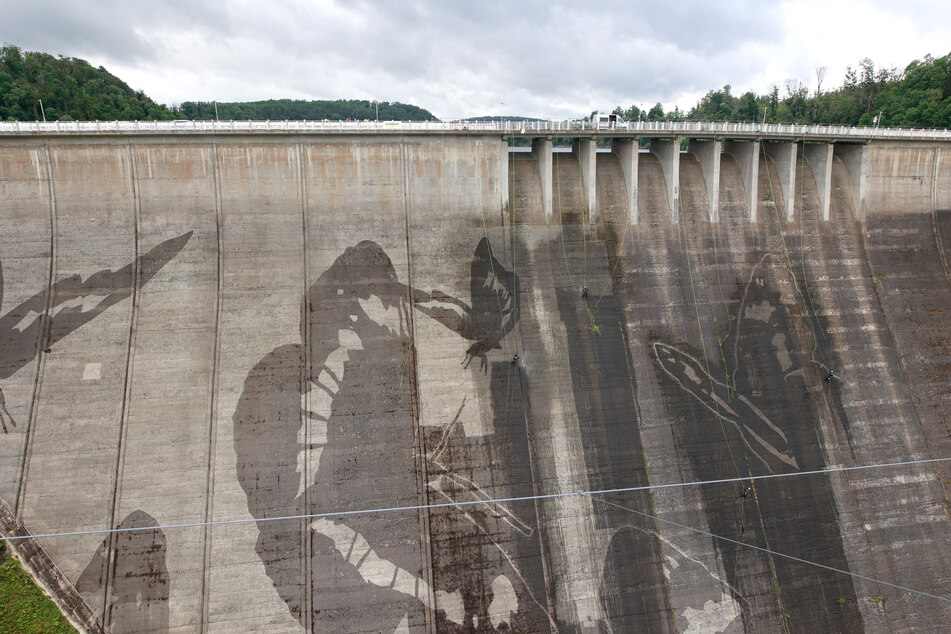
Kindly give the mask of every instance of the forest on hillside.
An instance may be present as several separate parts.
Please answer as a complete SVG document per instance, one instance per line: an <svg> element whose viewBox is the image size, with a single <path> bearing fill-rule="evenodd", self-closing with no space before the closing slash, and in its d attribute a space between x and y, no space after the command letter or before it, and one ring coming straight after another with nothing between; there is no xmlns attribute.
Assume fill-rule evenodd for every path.
<svg viewBox="0 0 951 634"><path fill-rule="evenodd" d="M431 112L417 106L395 102L359 100L302 100L278 99L250 102L220 102L188 101L169 107L157 103L140 90L135 90L102 67L95 68L82 59L22 51L18 46L0 46L0 120L166 120L170 119L275 120L435 120ZM735 96L730 85L706 93L694 107L685 112L676 107L666 112L661 102L646 110L635 106L613 110L628 120L681 120L835 124L894 127L951 127L951 54L936 58L929 55L910 63L902 70L878 67L867 57L848 69L840 85L830 89L827 68L816 68L814 80L788 79L781 84L774 84L766 94L745 93Z"/></svg>
<svg viewBox="0 0 951 634"><path fill-rule="evenodd" d="M283 99L249 102L210 102L188 101L170 108L155 102L141 91L136 91L102 67L96 68L82 59L52 55L40 52L25 52L13 45L5 45L0 50L0 120L21 121L52 120L137 120L214 119L216 115L223 120L323 120L367 119L394 120L434 120L432 113L417 106L395 102L358 100L318 100L312 101Z"/></svg>
<svg viewBox="0 0 951 634"><path fill-rule="evenodd" d="M278 99L252 102L184 102L173 109L177 118L186 119L211 120L217 117L221 120L355 120L373 120L428 121L436 119L432 113L417 106L396 102L357 100L302 100Z"/></svg>
<svg viewBox="0 0 951 634"><path fill-rule="evenodd" d="M37 52L23 52L18 46L6 45L0 48L0 120L26 121L43 120L138 120L173 119L173 114L169 109L153 101L141 91L135 91L122 81L101 67L95 68L83 60Z"/></svg>
<svg viewBox="0 0 951 634"><path fill-rule="evenodd" d="M827 67L816 68L814 89L801 79L787 79L781 87L775 83L765 96L747 92L739 96L733 95L731 85L707 92L695 107L686 112L675 108L667 113L659 102L647 111L632 105L626 109L618 107L613 111L629 121L646 120L654 121L673 120L721 121L847 125L919 128L951 128L951 54L936 59L929 55L922 60L914 60L901 71L891 68L877 68L871 59L863 58L856 67L849 66L841 85L831 90L822 90L827 78Z"/></svg>

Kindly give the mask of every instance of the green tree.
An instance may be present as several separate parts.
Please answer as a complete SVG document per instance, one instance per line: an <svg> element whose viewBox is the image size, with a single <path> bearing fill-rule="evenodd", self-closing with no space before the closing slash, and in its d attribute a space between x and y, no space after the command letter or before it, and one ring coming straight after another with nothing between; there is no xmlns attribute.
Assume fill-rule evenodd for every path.
<svg viewBox="0 0 951 634"><path fill-rule="evenodd" d="M171 111L153 101L140 91L136 91L101 67L96 70L83 60L34 52L23 52L18 46L6 45L0 48L0 119L13 120L33 120L43 118L39 104L42 99L47 120L66 119L72 120L155 119L172 119Z"/></svg>
<svg viewBox="0 0 951 634"><path fill-rule="evenodd" d="M300 100L278 99L252 102L217 102L218 118L222 120L346 120L375 120L379 111L379 120L405 120L426 121L435 119L432 113L416 106L397 102L375 102L363 100ZM185 119L210 120L215 118L215 103L185 101L174 109L175 117Z"/></svg>
<svg viewBox="0 0 951 634"><path fill-rule="evenodd" d="M703 121L727 121L737 119L739 101L731 93L732 87L728 84L721 89L709 91L700 101L690 114L692 118Z"/></svg>
<svg viewBox="0 0 951 634"><path fill-rule="evenodd" d="M760 120L760 107L754 92L748 91L741 96L737 108L737 120L745 122L756 122Z"/></svg>
<svg viewBox="0 0 951 634"><path fill-rule="evenodd" d="M623 111L623 116L626 121L630 122L642 120L647 118L647 112L642 110L636 105L632 105Z"/></svg>

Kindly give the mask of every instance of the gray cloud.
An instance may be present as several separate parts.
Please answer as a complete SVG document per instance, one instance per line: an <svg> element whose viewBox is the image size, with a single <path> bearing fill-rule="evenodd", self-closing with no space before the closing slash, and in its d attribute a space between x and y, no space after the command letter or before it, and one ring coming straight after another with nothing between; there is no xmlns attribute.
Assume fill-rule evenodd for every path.
<svg viewBox="0 0 951 634"><path fill-rule="evenodd" d="M0 26L0 36L5 41L27 49L71 56L98 56L117 61L143 61L156 59L157 50L148 37L149 30L156 24L178 26L198 23L208 32L226 30L227 22L208 5L204 6L185 0L152 0L146 4L119 0L53 0L35 4L13 3L3 8L4 26Z"/></svg>
<svg viewBox="0 0 951 634"><path fill-rule="evenodd" d="M531 0L503 3L472 3L459 0L394 2L379 0L287 0L279 3L211 2L207 0L157 0L147 3L55 1L31 12L21 4L5 10L0 39L29 49L89 58L166 104L194 99L240 100L285 97L308 98L365 98L416 103L444 117L502 113L565 117L620 105L691 105L702 93L729 83L738 89L765 89L768 81L780 83L788 76L811 77L813 67L826 64L834 75L840 66L876 51L855 51L856 36L843 29L840 43L795 29L797 11L816 11L814 0L713 3L706 1L594 3ZM949 10L937 7L926 21L913 24L922 33L943 29ZM883 15L892 8L887 3L854 0L859 13L865 8ZM908 59L925 54L911 40ZM910 0L925 8L925 0Z"/></svg>

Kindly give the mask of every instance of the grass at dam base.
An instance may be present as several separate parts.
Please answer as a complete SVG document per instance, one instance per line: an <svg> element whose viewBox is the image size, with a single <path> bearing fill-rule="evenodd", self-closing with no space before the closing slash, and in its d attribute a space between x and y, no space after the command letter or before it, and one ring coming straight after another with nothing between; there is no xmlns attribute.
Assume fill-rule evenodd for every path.
<svg viewBox="0 0 951 634"><path fill-rule="evenodd" d="M9 555L4 548L0 546L0 632L32 634L70 634L76 631L65 618L50 598L46 596L21 567L18 561Z"/></svg>

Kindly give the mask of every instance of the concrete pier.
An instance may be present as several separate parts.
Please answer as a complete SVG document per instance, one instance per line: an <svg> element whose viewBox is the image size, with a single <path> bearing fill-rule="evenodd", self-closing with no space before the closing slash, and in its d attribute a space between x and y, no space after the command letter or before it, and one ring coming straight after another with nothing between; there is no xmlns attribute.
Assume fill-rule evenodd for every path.
<svg viewBox="0 0 951 634"><path fill-rule="evenodd" d="M580 166L583 191L583 197L585 202L587 223L598 224L598 212L596 196L596 145L594 139L576 139L572 146L572 151L578 159Z"/></svg>
<svg viewBox="0 0 951 634"><path fill-rule="evenodd" d="M547 223L551 223L554 211L553 180L552 141L550 139L538 138L532 139L532 152L537 160L542 190L542 210Z"/></svg>
<svg viewBox="0 0 951 634"><path fill-rule="evenodd" d="M795 216L796 182L797 167L796 162L798 156L796 143L764 141L765 154L773 163L778 172L779 180L785 205L787 222L792 222Z"/></svg>
<svg viewBox="0 0 951 634"><path fill-rule="evenodd" d="M629 223L637 225L639 218L637 205L638 197L638 144L635 140L613 139L611 146L612 152L617 158L621 167L626 191L626 199Z"/></svg>
<svg viewBox="0 0 951 634"><path fill-rule="evenodd" d="M662 167L666 183L668 199L670 206L670 220L675 223L679 221L680 211L679 189L680 185L680 138L670 140L662 139L652 139L650 150L658 159Z"/></svg>
<svg viewBox="0 0 951 634"><path fill-rule="evenodd" d="M716 222L719 218L720 161L722 150L722 142L716 140L710 141L691 139L688 146L688 152L696 156L701 165L703 171L709 205L709 221Z"/></svg>
<svg viewBox="0 0 951 634"><path fill-rule="evenodd" d="M828 221L829 217L834 146L832 144L813 143L809 144L803 144L802 149L805 159L809 164L813 172L818 192L823 220Z"/></svg>
<svg viewBox="0 0 951 634"><path fill-rule="evenodd" d="M750 222L756 222L758 213L758 189L760 156L760 143L756 141L748 142L727 141L724 145L724 150L732 155L739 165L742 173L749 213Z"/></svg>
<svg viewBox="0 0 951 634"><path fill-rule="evenodd" d="M857 144L835 144L833 151L833 158L839 158L843 163L847 171L851 185L851 194L857 216L857 219L864 219L866 203L866 183L867 157L866 146ZM936 171L940 162L936 160Z"/></svg>

